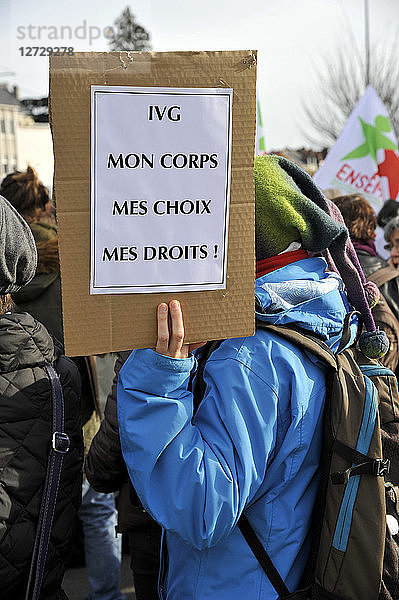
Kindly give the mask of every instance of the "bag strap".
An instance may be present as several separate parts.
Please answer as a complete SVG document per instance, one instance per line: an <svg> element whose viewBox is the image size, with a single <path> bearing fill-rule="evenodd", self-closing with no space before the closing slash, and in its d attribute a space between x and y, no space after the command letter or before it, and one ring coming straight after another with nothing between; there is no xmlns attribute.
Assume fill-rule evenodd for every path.
<svg viewBox="0 0 399 600"><path fill-rule="evenodd" d="M377 270L367 277L367 280L375 283L379 287L391 280L399 276L399 270L391 266L387 266Z"/></svg>
<svg viewBox="0 0 399 600"><path fill-rule="evenodd" d="M246 516L242 513L238 520L237 524L243 536L252 552L274 588L281 598L288 597L290 593L278 571L249 522ZM195 376L195 381L191 378L189 384L189 389L193 391L193 413L195 414L205 393L205 384L203 376L204 369L207 361L211 355L221 344L225 340L215 340L207 343L201 350L198 357L198 367ZM281 328L270 326L279 332Z"/></svg>
<svg viewBox="0 0 399 600"><path fill-rule="evenodd" d="M70 447L70 438L64 431L64 398L59 376L52 365L45 365L45 369L50 380L53 412L52 417L52 444L47 465L46 475L37 528L25 600L38 600L40 594L52 526L63 460Z"/></svg>
<svg viewBox="0 0 399 600"><path fill-rule="evenodd" d="M246 516L242 513L238 521L238 526L243 536L268 578L270 582L281 598L288 596L290 593L286 585L278 571L249 522Z"/></svg>
<svg viewBox="0 0 399 600"><path fill-rule="evenodd" d="M355 449L348 446L337 439L335 439L332 448L332 450L348 461L352 463L351 467L344 471L340 471L331 473L331 481L333 485L342 484L347 484L351 476L366 474L378 477L386 477L390 471L390 459L373 459Z"/></svg>
<svg viewBox="0 0 399 600"><path fill-rule="evenodd" d="M337 362L334 354L322 340L307 334L306 335L291 326L273 325L260 320L256 318L256 327L270 331L298 346L303 349L308 351L325 362L336 370L337 368Z"/></svg>
<svg viewBox="0 0 399 600"><path fill-rule="evenodd" d="M221 344L225 340L221 339L221 340L208 341L203 348L199 351L197 371L191 374L188 389L193 392L193 414L195 415L204 396L206 387L203 376L203 372L207 361L211 355Z"/></svg>
<svg viewBox="0 0 399 600"><path fill-rule="evenodd" d="M284 338L303 349L308 351L323 361L335 370L337 370L337 357L321 337L314 333L308 331L305 333L294 326L290 325L272 325L256 317L256 327L271 331ZM351 340L352 335L350 330L352 317L355 315L361 316L358 311L347 312L344 320L342 334L337 354L347 347Z"/></svg>

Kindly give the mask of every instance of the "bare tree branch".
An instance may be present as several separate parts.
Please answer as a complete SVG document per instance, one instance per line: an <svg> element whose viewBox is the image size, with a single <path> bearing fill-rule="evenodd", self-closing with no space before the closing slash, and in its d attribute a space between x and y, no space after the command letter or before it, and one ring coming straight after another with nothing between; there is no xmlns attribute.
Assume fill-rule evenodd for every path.
<svg viewBox="0 0 399 600"><path fill-rule="evenodd" d="M333 144L339 136L350 114L363 93L365 88L365 59L353 44L347 31L333 56L324 56L321 65L313 70L318 81L315 94L312 93L312 99L306 99L302 104L308 123L307 130L302 132L311 143L323 146ZM397 36L392 44L382 43L372 45L370 53L370 83L380 97L388 111L392 125L397 135L399 131L399 59L398 47L399 37Z"/></svg>

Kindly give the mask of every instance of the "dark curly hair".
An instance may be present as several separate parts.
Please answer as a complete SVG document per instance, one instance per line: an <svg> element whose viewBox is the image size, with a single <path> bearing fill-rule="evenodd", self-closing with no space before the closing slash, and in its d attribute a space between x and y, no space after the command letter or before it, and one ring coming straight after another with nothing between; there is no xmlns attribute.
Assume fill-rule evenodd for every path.
<svg viewBox="0 0 399 600"><path fill-rule="evenodd" d="M388 222L399 214L399 202L393 199L389 199L385 201L385 202L377 216L377 222L380 227L384 228Z"/></svg>
<svg viewBox="0 0 399 600"><path fill-rule="evenodd" d="M28 166L26 171L21 172L17 171L6 176L1 183L0 188L0 194L4 196L24 218L34 218L43 211L46 205L50 201L48 190L39 179L36 172L32 167Z"/></svg>
<svg viewBox="0 0 399 600"><path fill-rule="evenodd" d="M373 209L363 196L359 194L352 194L334 198L333 201L339 209L343 217L351 238L357 240L366 241L370 239L374 239L375 232L377 224L377 219Z"/></svg>

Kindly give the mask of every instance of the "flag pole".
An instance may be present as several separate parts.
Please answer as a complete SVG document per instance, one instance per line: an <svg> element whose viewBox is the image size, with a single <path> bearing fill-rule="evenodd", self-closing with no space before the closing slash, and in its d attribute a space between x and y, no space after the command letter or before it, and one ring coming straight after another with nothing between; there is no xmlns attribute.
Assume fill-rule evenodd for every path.
<svg viewBox="0 0 399 600"><path fill-rule="evenodd" d="M364 4L365 14L365 81L366 87L370 84L370 47L369 24L369 1L365 0L365 6Z"/></svg>

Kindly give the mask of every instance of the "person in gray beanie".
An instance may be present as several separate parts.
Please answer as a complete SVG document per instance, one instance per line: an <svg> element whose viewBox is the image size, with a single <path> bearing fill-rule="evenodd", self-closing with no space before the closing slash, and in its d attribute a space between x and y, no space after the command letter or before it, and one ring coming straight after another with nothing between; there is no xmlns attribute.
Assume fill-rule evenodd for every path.
<svg viewBox="0 0 399 600"><path fill-rule="evenodd" d="M73 522L80 503L83 448L80 421L80 379L75 365L63 355L60 345L52 339L44 326L27 313L17 312L10 295L27 284L35 275L37 263L36 245L29 226L5 198L0 196L0 465L0 576L2 597L23 600L26 593L34 544L46 474L48 453L51 446L53 409L51 387L45 366L52 363L58 374L63 388L65 429L70 441L70 447L64 459L40 598L44 600L61 600L67 598L61 587L67 557L70 549Z"/></svg>
<svg viewBox="0 0 399 600"><path fill-rule="evenodd" d="M34 278L20 290L11 295L18 309L29 313L44 325L51 335L63 344L64 340L63 330L61 276L58 248L58 232L56 223L49 221L51 206L48 190L40 180L35 170L29 165L26 170L8 174L0 184L0 191L28 224L35 240L38 253L38 264ZM77 518L82 522L84 535L84 551L90 589L89 596L95 598L112 597L113 600L124 600L125 596L120 591L121 536L115 537L115 527L117 520L114 495L96 493L83 478L82 501ZM99 426L101 417L98 376L104 361L93 356L78 356L71 358L79 370L81 381L81 410L85 456ZM112 377L107 382L111 385Z"/></svg>
<svg viewBox="0 0 399 600"><path fill-rule="evenodd" d="M37 264L37 254L35 242L30 229L27 225L25 221L6 199L0 196L0 295L4 296L15 292L28 283L34 277Z"/></svg>

